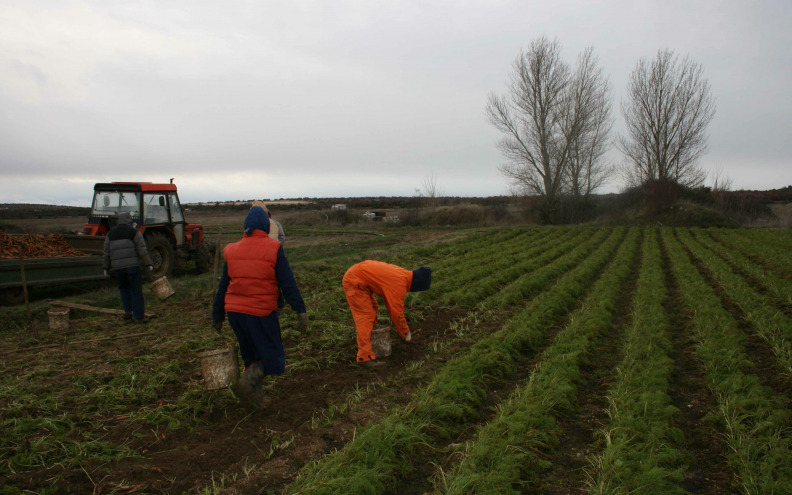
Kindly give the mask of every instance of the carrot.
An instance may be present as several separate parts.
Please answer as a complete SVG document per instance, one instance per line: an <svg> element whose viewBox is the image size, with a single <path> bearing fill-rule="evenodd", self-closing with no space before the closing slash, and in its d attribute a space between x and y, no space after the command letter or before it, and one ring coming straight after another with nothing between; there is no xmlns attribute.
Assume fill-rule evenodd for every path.
<svg viewBox="0 0 792 495"><path fill-rule="evenodd" d="M86 254L76 250L59 234L44 235L40 234L32 234L12 235L6 234L0 231L0 258L7 259L15 259L20 257L29 258L42 258L76 256L85 256Z"/></svg>

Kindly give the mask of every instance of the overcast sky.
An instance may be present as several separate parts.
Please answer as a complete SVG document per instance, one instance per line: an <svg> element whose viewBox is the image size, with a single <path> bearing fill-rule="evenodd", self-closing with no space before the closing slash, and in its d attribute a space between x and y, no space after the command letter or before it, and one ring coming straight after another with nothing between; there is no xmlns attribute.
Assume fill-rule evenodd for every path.
<svg viewBox="0 0 792 495"><path fill-rule="evenodd" d="M431 174L444 195L481 196L508 194L510 186L497 169L503 160L496 145L500 135L488 121L484 110L489 93L504 93L514 59L540 35L559 41L570 66L585 47L592 45L614 90L615 132L623 131L620 104L630 74L640 58L653 58L659 49L668 48L703 65L718 107L709 129L710 147L701 166L732 180L732 189L769 189L792 185L792 0L700 1L530 1L416 1L104 0L0 0L0 202L89 205L94 182L130 180L165 182L174 177L183 202L292 197L413 196ZM614 179L603 192L618 191L622 184ZM615 163L624 160L616 150L608 158Z"/></svg>

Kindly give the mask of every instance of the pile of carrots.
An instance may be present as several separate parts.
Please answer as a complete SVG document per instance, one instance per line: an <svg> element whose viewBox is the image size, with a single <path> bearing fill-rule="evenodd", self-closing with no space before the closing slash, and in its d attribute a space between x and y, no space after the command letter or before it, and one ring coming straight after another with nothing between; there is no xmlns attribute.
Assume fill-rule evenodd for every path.
<svg viewBox="0 0 792 495"><path fill-rule="evenodd" d="M26 234L10 235L0 231L0 258L5 259L34 258L68 257L71 256L85 256L86 254L76 250L60 235L56 234L45 235L39 234Z"/></svg>

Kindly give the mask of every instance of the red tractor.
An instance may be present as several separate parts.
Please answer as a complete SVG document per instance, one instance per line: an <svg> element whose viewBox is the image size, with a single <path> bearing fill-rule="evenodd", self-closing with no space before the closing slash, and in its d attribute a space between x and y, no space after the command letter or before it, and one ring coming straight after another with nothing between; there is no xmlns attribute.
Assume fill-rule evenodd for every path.
<svg viewBox="0 0 792 495"><path fill-rule="evenodd" d="M207 271L212 264L214 247L204 241L202 225L187 223L184 216L178 197L176 184L171 183L159 184L144 182L95 183L93 201L88 220L84 227L82 234L86 236L104 236L117 222L119 212L129 212L137 228L143 235L154 266L154 277L170 275L178 259L195 261L198 274Z"/></svg>

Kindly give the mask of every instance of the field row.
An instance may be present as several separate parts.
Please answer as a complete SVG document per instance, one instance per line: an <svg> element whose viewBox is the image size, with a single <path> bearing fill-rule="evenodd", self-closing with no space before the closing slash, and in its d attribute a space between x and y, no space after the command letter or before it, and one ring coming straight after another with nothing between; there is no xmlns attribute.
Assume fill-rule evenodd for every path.
<svg viewBox="0 0 792 495"><path fill-rule="evenodd" d="M777 261L761 255L777 244L766 243L761 253L748 242L738 244L722 231L611 229L552 229L499 237L495 258L484 257L494 246L480 246L481 238L459 241L440 254L437 289L417 296L412 304L454 304L474 307L473 312L492 307L511 309L512 315L496 333L486 337L445 365L431 382L415 394L412 402L360 431L346 447L308 467L286 493L341 493L353 486L355 493L409 493L402 479L436 493L515 493L538 484L543 472L550 471L564 432L559 429L559 418L577 413L579 388L599 340L616 337L621 360L608 377L608 421L592 444L584 486L591 493L623 493L639 487L652 493L686 493L686 481L709 468L684 450L685 436L693 433L677 426L679 404L673 404L674 353L668 318L682 319L691 335L707 388L698 393L715 397L713 410L707 411L712 435L727 431L726 449L721 453L733 474L726 482L746 493L782 493L790 489L789 405L776 398L767 383L789 385L790 307L789 274ZM772 352L773 362L753 362L747 352L747 340L756 338ZM510 388L510 397L482 411L495 389ZM440 468L430 474L410 457ZM686 304L678 308L668 304L671 292ZM616 336L615 328L626 310L631 315ZM531 366L527 377L520 378L519 367ZM423 473L424 480L416 484L416 469ZM444 258L445 253L466 253Z"/></svg>
<svg viewBox="0 0 792 495"><path fill-rule="evenodd" d="M433 234L396 231L386 236L359 235L340 241L337 235L294 244L286 250L309 309L309 331L298 333L293 311L282 313L282 331L288 359L286 375L268 378L265 389L276 399L271 410L251 416L228 390L206 391L194 356L197 352L228 345L234 337L214 334L208 324L212 282L210 274L174 279L177 295L166 303L147 300L158 316L145 331L121 327L111 317L79 314L62 336L29 325L22 311L8 312L0 368L0 479L7 478L6 491L144 491L154 493L192 492L347 493L569 493L678 493L697 492L792 493L791 399L792 381L792 265L787 254L792 244L788 231L619 227L450 229ZM355 332L341 285L344 270L362 259L378 259L410 268L429 264L433 269L432 290L407 295L406 314L416 332L416 345L396 344L387 372L364 372L354 365ZM79 297L79 301L107 307L117 306L117 290L111 286ZM70 340L91 343L47 348L48 343Z"/></svg>

